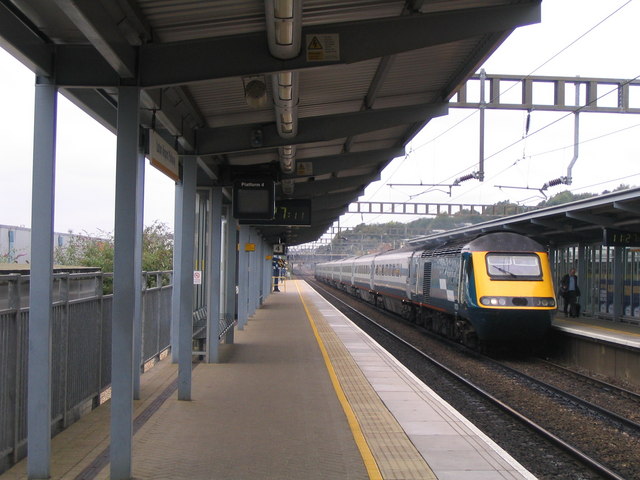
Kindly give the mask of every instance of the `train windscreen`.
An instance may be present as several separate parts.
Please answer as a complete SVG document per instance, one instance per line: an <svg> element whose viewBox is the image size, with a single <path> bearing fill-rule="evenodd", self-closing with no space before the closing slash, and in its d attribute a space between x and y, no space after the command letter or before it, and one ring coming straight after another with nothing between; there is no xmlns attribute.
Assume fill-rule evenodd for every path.
<svg viewBox="0 0 640 480"><path fill-rule="evenodd" d="M505 280L520 279L538 279L542 277L541 267L539 257L534 254L521 254L491 253L486 256L487 269L488 273L492 279L501 279Z"/></svg>

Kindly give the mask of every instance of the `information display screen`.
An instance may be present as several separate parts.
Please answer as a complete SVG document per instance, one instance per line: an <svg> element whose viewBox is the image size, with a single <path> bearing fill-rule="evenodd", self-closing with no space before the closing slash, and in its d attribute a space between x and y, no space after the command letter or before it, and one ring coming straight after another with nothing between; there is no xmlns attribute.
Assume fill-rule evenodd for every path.
<svg viewBox="0 0 640 480"><path fill-rule="evenodd" d="M273 180L269 179L247 179L234 182L233 195L233 211L235 219L261 219L268 220L273 218L275 209L275 184Z"/></svg>
<svg viewBox="0 0 640 480"><path fill-rule="evenodd" d="M625 231L606 228L603 231L603 246L621 246L640 247L640 232L635 232Z"/></svg>
<svg viewBox="0 0 640 480"><path fill-rule="evenodd" d="M266 220L240 220L240 224L264 225L279 226L311 226L311 200L301 199L299 200L282 200L276 202L273 218Z"/></svg>

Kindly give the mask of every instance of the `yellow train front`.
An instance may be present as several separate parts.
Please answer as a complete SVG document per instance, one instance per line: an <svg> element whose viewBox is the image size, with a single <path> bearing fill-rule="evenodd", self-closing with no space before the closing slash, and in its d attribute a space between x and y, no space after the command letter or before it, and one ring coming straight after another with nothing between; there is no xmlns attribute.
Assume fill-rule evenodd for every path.
<svg viewBox="0 0 640 480"><path fill-rule="evenodd" d="M457 326L458 335L475 337L482 342L488 343L523 340L532 341L541 339L550 329L552 312L556 309L555 293L548 256L540 244L524 236L511 233L493 233L478 238L463 246L460 253L461 267L459 290L460 295L454 307L456 316L464 322Z"/></svg>

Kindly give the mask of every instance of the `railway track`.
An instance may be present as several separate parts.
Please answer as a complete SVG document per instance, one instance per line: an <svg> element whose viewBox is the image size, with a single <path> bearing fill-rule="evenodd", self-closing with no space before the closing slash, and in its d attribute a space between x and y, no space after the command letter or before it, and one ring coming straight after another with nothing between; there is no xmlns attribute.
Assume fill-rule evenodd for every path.
<svg viewBox="0 0 640 480"><path fill-rule="evenodd" d="M620 391L616 387L582 379L580 388L571 387L577 376L572 372L563 372L540 361L528 359L502 359L498 361L463 349L456 344L426 336L424 332L374 307L313 281L313 286L357 323L444 398L516 458L539 478L590 479L594 478L621 479L640 478L640 437L640 426L632 414L639 411L640 402L633 392ZM554 382L539 380L541 370L556 369ZM616 404L615 413L601 404ZM567 376L573 377L571 382L566 380Z"/></svg>

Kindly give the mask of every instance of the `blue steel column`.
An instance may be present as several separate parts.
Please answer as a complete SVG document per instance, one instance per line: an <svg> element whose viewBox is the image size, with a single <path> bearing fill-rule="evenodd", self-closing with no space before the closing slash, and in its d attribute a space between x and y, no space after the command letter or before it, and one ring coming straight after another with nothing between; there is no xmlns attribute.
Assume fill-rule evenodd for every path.
<svg viewBox="0 0 640 480"><path fill-rule="evenodd" d="M57 87L38 77L36 82L35 95L33 165L31 255L30 300L28 362L28 403L27 407L28 433L28 479L45 479L50 477L51 443L51 363L52 341L52 293L55 156L57 99Z"/></svg>
<svg viewBox="0 0 640 480"><path fill-rule="evenodd" d="M264 284L265 300L271 293L271 279L273 270L272 266L273 258L273 246L269 243L265 242L265 246L266 252L265 259ZM268 256L272 258L268 260L266 258Z"/></svg>
<svg viewBox="0 0 640 480"><path fill-rule="evenodd" d="M262 278L263 284L264 300L271 294L271 290L272 264L272 260L267 260L267 256L273 257L273 247L268 243L264 240L263 242L264 246L265 254L263 258L264 266L263 276Z"/></svg>
<svg viewBox="0 0 640 480"><path fill-rule="evenodd" d="M110 458L111 459L111 480L124 480L132 477L133 372L134 364L133 351L133 327L135 312L135 278L141 274L136 269L135 253L137 221L136 208L130 208L138 203L138 167L139 87L121 86L118 91L116 180L115 221L114 238L115 242L114 261L114 288L112 318L112 381Z"/></svg>
<svg viewBox="0 0 640 480"><path fill-rule="evenodd" d="M264 260L266 255L264 245L264 240L261 236L257 245L258 251L257 259L258 263L258 271L256 276L256 280L258 287L258 302L257 307L259 308L262 304L265 298L264 283L263 279L264 277Z"/></svg>
<svg viewBox="0 0 640 480"><path fill-rule="evenodd" d="M181 274L179 266L181 265L182 243L182 185L178 182L175 187L174 212L174 235L172 289L171 310L171 327L170 331L171 359L172 363L178 363L179 347L179 331L181 280Z"/></svg>
<svg viewBox="0 0 640 480"><path fill-rule="evenodd" d="M614 249L614 270L613 310L614 320L620 320L624 313L624 280L625 258L625 247L617 246Z"/></svg>
<svg viewBox="0 0 640 480"><path fill-rule="evenodd" d="M213 187L210 192L210 230L209 234L210 242L210 246L208 267L209 271L208 278L210 279L208 291L208 312L207 343L206 350L208 363L216 363L219 361L218 352L220 328L220 308L221 300L220 296L221 276L221 271L220 267L221 259L222 203L222 187Z"/></svg>
<svg viewBox="0 0 640 480"><path fill-rule="evenodd" d="M247 319L251 317L254 313L257 293L257 289L255 288L256 282L256 272L255 265L256 267L255 258L257 253L256 249L252 252L247 252L247 258L248 266L247 271L248 275L247 282ZM250 227L248 230L248 243L250 243L257 246L256 241L256 230Z"/></svg>
<svg viewBox="0 0 640 480"><path fill-rule="evenodd" d="M237 320L238 316L237 307L237 296L236 292L237 280L237 264L238 248L237 233L237 221L233 217L230 206L227 212L227 261L226 270L226 288L225 311L227 313L229 321ZM225 338L225 343L229 344L233 344L234 340L234 328L229 328Z"/></svg>
<svg viewBox="0 0 640 480"><path fill-rule="evenodd" d="M195 222L196 186L197 163L195 157L183 157L182 208L181 249L180 264L173 267L180 269L180 292L179 299L180 305L179 330L178 377L178 400L191 400L191 366L192 362L193 312L193 285Z"/></svg>
<svg viewBox="0 0 640 480"><path fill-rule="evenodd" d="M142 334L143 328L142 321L143 315L142 292L142 257L143 239L144 219L143 217L144 209L145 156L143 152L138 152L137 189L136 209L135 256L134 268L137 273L134 279L134 345L134 360L133 369L134 391L134 399L140 399L140 383L142 355Z"/></svg>
<svg viewBox="0 0 640 480"><path fill-rule="evenodd" d="M587 310L592 310L586 303L591 297L588 290L586 247L582 242L578 246L578 262L577 266L578 286L582 295L578 300L581 305L581 310L583 313Z"/></svg>
<svg viewBox="0 0 640 480"><path fill-rule="evenodd" d="M248 314L247 300L249 291L248 283L249 271L248 255L245 251L245 246L249 239L248 226L244 225L240 225L239 231L240 235L239 237L238 258L238 275L237 282L239 291L238 296L238 329L243 330L247 322Z"/></svg>

